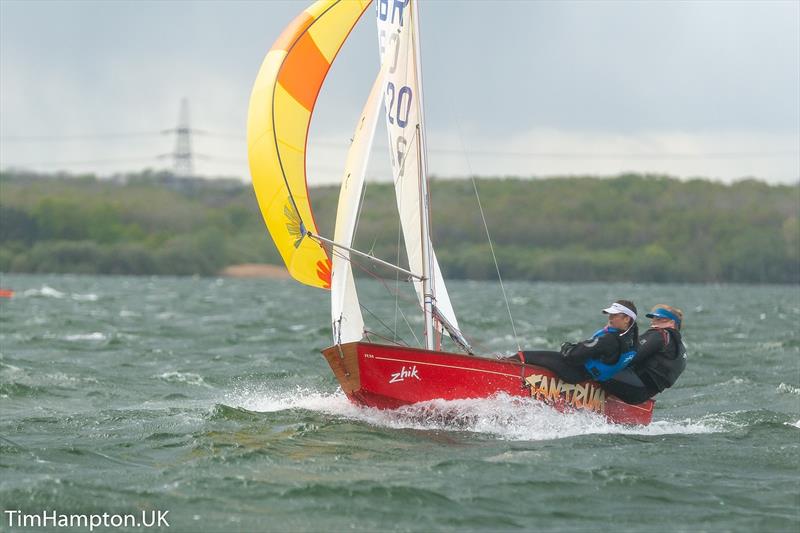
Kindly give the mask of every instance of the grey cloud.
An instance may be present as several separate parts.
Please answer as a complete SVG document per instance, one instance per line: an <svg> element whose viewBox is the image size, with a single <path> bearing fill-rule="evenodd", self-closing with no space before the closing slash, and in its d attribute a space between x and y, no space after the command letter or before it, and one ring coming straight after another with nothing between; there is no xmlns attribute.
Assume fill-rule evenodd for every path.
<svg viewBox="0 0 800 533"><path fill-rule="evenodd" d="M476 2L436 0L420 5L426 109L429 126L449 139L456 130L468 132L470 146L486 140L529 138L528 132L546 129L563 132L571 139L608 135L627 136L682 132L689 138L704 138L729 131L746 138L778 136L800 142L800 5L793 1L739 2ZM0 1L0 132L3 136L49 134L64 135L168 128L175 123L180 97L190 98L195 127L243 135L250 88L266 51L282 29L308 4L304 2L16 2ZM347 140L378 65L374 22L365 19L350 36L324 87L312 134ZM53 144L48 155L65 160L79 152L87 154L101 150L109 154L137 148L106 145L64 148ZM35 152L35 148L2 145L0 166L24 163L16 155ZM800 178L800 161L784 155L783 180ZM241 158L242 147L232 143L213 145L230 158ZM229 170L246 175L246 165L242 162ZM171 149L170 139L164 139L162 152Z"/></svg>

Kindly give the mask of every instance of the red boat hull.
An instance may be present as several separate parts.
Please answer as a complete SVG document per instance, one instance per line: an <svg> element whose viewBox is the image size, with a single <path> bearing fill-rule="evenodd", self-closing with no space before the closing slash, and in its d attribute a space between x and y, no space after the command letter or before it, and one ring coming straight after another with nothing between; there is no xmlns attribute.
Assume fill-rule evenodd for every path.
<svg viewBox="0 0 800 533"><path fill-rule="evenodd" d="M450 400L488 397L498 393L521 397L533 397L549 404L561 411L586 410L604 415L611 423L645 425L651 423L655 401L651 400L639 405L627 404L602 390L597 382L588 381L577 384L568 384L560 380L554 372L544 368L513 361L362 342L354 342L324 349L323 353L349 399L357 404L383 409L392 409L405 405L437 399Z"/></svg>

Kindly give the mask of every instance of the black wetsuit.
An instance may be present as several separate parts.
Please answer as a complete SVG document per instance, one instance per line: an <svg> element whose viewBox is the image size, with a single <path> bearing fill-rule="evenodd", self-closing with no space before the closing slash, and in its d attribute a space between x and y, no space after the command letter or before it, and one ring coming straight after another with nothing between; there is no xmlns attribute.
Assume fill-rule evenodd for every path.
<svg viewBox="0 0 800 533"><path fill-rule="evenodd" d="M560 352L552 351L522 351L525 363L541 366L556 372L561 379L568 383L574 383L594 379L585 368L585 363L591 359L598 360L604 363L615 364L621 354L635 349L637 337L637 331L634 326L621 335L615 330L596 333L593 337L576 344L564 343Z"/></svg>
<svg viewBox="0 0 800 533"><path fill-rule="evenodd" d="M686 352L679 332L673 329L659 328L651 328L640 337L637 354L628 367L617 374L611 379L601 384L603 389L628 403L637 404L645 401L673 385L685 368L686 364Z"/></svg>

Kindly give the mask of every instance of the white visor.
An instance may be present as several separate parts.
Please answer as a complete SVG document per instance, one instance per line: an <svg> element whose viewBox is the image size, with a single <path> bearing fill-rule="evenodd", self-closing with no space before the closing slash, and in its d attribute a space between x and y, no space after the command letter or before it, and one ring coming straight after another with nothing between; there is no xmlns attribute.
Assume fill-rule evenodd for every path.
<svg viewBox="0 0 800 533"><path fill-rule="evenodd" d="M624 314L630 317L635 321L637 317L636 313L627 307L616 302L609 307L603 310L602 312L608 314Z"/></svg>

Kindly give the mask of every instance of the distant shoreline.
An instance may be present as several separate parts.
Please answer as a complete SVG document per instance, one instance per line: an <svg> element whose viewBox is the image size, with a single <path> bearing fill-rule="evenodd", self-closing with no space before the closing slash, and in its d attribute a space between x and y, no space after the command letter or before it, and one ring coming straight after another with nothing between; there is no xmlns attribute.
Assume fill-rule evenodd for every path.
<svg viewBox="0 0 800 533"><path fill-rule="evenodd" d="M226 277L239 278L285 279L290 279L290 275L285 267L272 264L264 264L249 263L245 264L230 265L221 270L219 275Z"/></svg>
<svg viewBox="0 0 800 533"><path fill-rule="evenodd" d="M578 176L555 179L479 179L486 227L492 228L492 255L470 181L432 180L430 194L436 206L433 237L441 270L448 279L496 280L498 264L505 280L566 282L570 281L800 284L800 184L775 186L747 180L728 185L702 180L681 181L657 175L624 174L608 179ZM0 272L219 277L288 280L281 254L266 230L252 187L144 172L109 181L86 176L69 179L53 175L34 175L0 171ZM396 213L397 205L392 183L373 183L359 210L360 231L352 246L381 258L397 258L397 219L386 214ZM333 235L339 189L333 186L309 189L319 235Z"/></svg>

